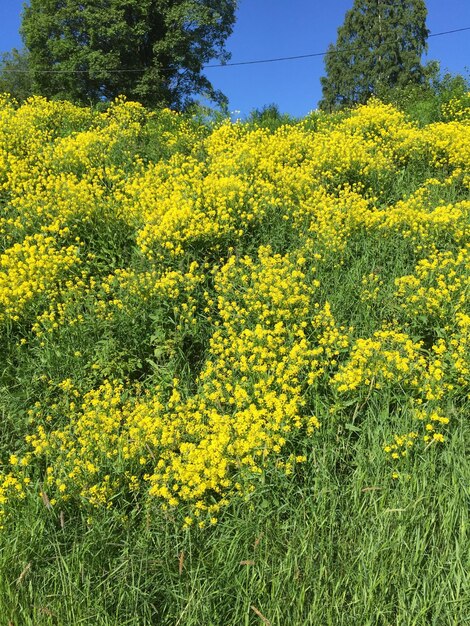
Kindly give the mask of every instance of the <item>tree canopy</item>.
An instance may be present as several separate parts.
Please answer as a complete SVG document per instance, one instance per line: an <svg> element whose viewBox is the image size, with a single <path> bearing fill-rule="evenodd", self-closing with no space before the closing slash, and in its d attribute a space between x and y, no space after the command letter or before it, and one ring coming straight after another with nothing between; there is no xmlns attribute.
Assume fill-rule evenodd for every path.
<svg viewBox="0 0 470 626"><path fill-rule="evenodd" d="M8 93L21 102L33 94L33 89L29 66L29 56L26 50L19 50L14 48L9 52L5 52L0 55L0 93L4 92Z"/></svg>
<svg viewBox="0 0 470 626"><path fill-rule="evenodd" d="M380 95L381 91L396 87L403 87L409 84L420 84L424 79L421 57L426 48L428 32L426 25L427 10L424 0L355 0L353 6L346 14L344 23L338 30L337 43L329 47L325 59L326 77L322 77L323 98L320 103L320 107L328 110L365 102L373 94Z"/></svg>
<svg viewBox="0 0 470 626"><path fill-rule="evenodd" d="M202 71L205 64L212 59L226 60L228 56L223 47L233 28L238 0L30 0L23 13L21 32L29 54L29 65L35 90L48 97L66 98L78 102L86 102L111 99L120 94L140 101L149 106L164 105L180 109L190 102L192 95L199 93L218 103L224 102L224 95L215 89Z"/></svg>

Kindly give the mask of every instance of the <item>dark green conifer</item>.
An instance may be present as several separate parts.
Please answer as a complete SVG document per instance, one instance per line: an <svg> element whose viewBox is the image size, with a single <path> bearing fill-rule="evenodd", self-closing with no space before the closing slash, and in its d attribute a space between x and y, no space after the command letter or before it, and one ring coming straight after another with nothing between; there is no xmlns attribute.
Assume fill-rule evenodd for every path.
<svg viewBox="0 0 470 626"><path fill-rule="evenodd" d="M426 46L428 31L426 27L427 10L424 0L355 0L353 6L346 14L344 24L339 28L336 44L330 46L325 57L326 76L322 78L323 97L320 103L321 109L330 110L365 102L373 94L380 94L390 89L423 82L424 76L421 58Z"/></svg>

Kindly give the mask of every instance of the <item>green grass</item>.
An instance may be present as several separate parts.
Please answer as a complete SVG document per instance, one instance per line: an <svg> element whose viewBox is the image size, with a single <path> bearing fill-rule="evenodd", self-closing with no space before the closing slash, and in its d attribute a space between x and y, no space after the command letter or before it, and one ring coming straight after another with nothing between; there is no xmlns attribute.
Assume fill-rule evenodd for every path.
<svg viewBox="0 0 470 626"><path fill-rule="evenodd" d="M389 437L387 408L381 400L367 410L354 430L346 430L342 421L324 416L322 432L307 451L308 463L297 466L293 478L273 472L264 476L263 486L246 502L234 504L210 531L181 531L177 523L157 510L131 509L126 520L114 514L105 514L90 527L73 511L64 511L62 522L58 511L47 511L41 498L18 510L19 517L3 542L0 565L0 624L19 626L69 625L248 625L267 624L354 626L461 626L470 620L469 486L470 472L467 455L470 443L470 428L466 420L453 424L452 436L445 447L411 457L400 479L393 481L376 439Z"/></svg>
<svg viewBox="0 0 470 626"><path fill-rule="evenodd" d="M211 529L182 530L180 520L161 510L158 502L125 499L116 510L95 511L91 522L83 506L51 507L38 495L41 484L14 507L0 540L0 626L463 626L470 623L470 485L468 400L455 396L446 409L451 420L444 445L416 448L400 463L398 479L392 478L393 466L381 447L396 434L413 430L413 418L403 396L390 390L338 405L331 413L332 400L310 390L307 407L320 418L321 428L313 437L291 443L296 454L306 454L307 462L296 465L290 477L273 468L267 469L256 491L244 500L234 500ZM74 306L85 315L83 325L62 327L39 341L29 331L32 319L6 330L0 341L0 454L4 461L29 431L27 409L39 401L50 405L58 390L46 380L58 381L71 376L83 392L94 388L106 377L165 384L178 374L190 394L212 330L202 314L194 330L176 333L171 304L155 300L146 303L132 302L134 318L116 316L109 324L87 315L87 302L79 301ZM330 302L337 323L355 327L355 336L369 337L387 320L408 324L394 297L394 278L412 272L417 259L411 242L400 235L385 237L354 232L340 258L324 259L319 272L319 303ZM88 269L95 277L103 277L116 268L145 262L137 254L128 227L117 220L110 225L84 224L80 234L89 251L97 253ZM288 223L274 216L239 240L236 255L254 254L258 246L270 243L275 253L294 249L299 245L299 235ZM421 163L413 163L399 175L368 181L382 208L410 195L434 172ZM378 301L366 307L357 296L362 276L378 271L386 280ZM217 252L203 241L181 264L197 259L214 263L218 254L224 259L232 242L222 242ZM458 181L430 199L433 204L458 202L469 193ZM147 160L169 158L171 149L149 139ZM177 151L191 151L182 132ZM201 289L214 293L210 275ZM22 336L29 336L26 347L17 342ZM264 122L267 128L278 123L268 117ZM412 329L424 337L425 327ZM249 121L256 127L264 118ZM88 365L99 362L98 372ZM155 121L154 134L162 131Z"/></svg>

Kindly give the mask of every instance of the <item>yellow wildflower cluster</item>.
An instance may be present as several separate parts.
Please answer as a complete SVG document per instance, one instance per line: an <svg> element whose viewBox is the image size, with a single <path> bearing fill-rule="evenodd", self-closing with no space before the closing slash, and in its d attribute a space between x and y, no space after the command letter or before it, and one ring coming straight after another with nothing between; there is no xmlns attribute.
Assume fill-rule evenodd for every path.
<svg viewBox="0 0 470 626"><path fill-rule="evenodd" d="M467 92L465 95L451 99L442 105L441 110L444 121L450 121L454 120L461 121L470 119L470 92Z"/></svg>
<svg viewBox="0 0 470 626"><path fill-rule="evenodd" d="M402 306L408 314L416 316L425 315L445 321L454 318L456 313L465 311L467 306L468 279L470 272L470 244L453 251L440 251L436 249L432 255L421 260L417 264L413 274L397 278L395 282L397 288L396 295Z"/></svg>
<svg viewBox="0 0 470 626"><path fill-rule="evenodd" d="M86 394L78 411L70 411L65 427L48 432L41 426L28 439L34 456L54 458L56 463L48 469L47 484L58 489L61 501L71 492L93 504L109 504L124 485L135 493L146 480L150 485L149 494L164 498L170 507L182 502L192 502L195 519L206 513L214 515L227 500L229 492L249 493L253 477L260 473L268 457L274 453L280 453L290 433L302 429L311 434L318 426L318 418L304 412L303 382L312 360L334 343L330 323L323 346L312 348L306 337L310 298L318 287L318 280L308 281L300 267L306 261L272 254L270 248L260 248L258 261L246 256L238 261L234 256L216 273L217 314L221 321L214 322L217 329L211 338L207 361L199 376L199 391L190 398L183 398L176 378L166 405L158 388L138 400L134 397L126 402L121 401L125 388L116 381L106 381L98 390ZM59 383L59 389L70 392L70 380ZM219 499L212 503L208 497L209 493L218 494ZM113 469L122 468L119 476L111 477Z"/></svg>
<svg viewBox="0 0 470 626"><path fill-rule="evenodd" d="M418 433L413 431L412 432L399 436L400 435L395 435L393 443L385 446L384 449L386 453L390 454L392 459L398 459L407 456L408 449L414 446L415 441L418 437Z"/></svg>
<svg viewBox="0 0 470 626"><path fill-rule="evenodd" d="M372 302L377 300L380 290L380 288L384 285L384 281L380 277L378 273L373 272L363 276L361 282L362 288L360 296L362 302Z"/></svg>
<svg viewBox="0 0 470 626"><path fill-rule="evenodd" d="M6 249L0 257L0 322L7 320L18 321L25 310L34 298L48 292L50 297L56 291L56 283L65 273L80 262L77 246L57 247L57 243L53 237L48 237L42 234L36 234L25 238L21 243L17 243Z"/></svg>
<svg viewBox="0 0 470 626"><path fill-rule="evenodd" d="M428 446L445 441L445 435L439 430L450 422L449 418L445 415L440 407L428 408L416 408L413 412L414 418L419 420L425 424L424 429L425 434L421 436L423 442ZM403 435L395 435L393 441L384 446L384 450L392 459L396 461L403 457L407 456L411 448L413 448L419 439L420 435L416 431L412 431Z"/></svg>
<svg viewBox="0 0 470 626"><path fill-rule="evenodd" d="M304 120L273 130L227 121L205 126L168 110L151 114L138 104L119 99L103 113L34 97L20 106L8 97L0 98L0 319L12 356L11 365L31 377L31 354L36 360L20 438L0 448L3 473L0 478L0 509L6 511L40 484L51 506L107 507L154 501L180 515L185 526L216 523L219 512L235 497L248 497L268 467L290 474L320 434L320 424L336 411L340 417L380 397L392 406L413 406L415 424L405 436L391 433L385 450L397 461L416 445L443 441L448 418L444 407L469 398L470 313L467 302L470 271L470 125L465 102L450 102L443 111L445 121L420 128L399 111L376 100L342 115L309 114Z"/></svg>
<svg viewBox="0 0 470 626"><path fill-rule="evenodd" d="M371 338L356 340L352 347L350 356L347 362L340 366L339 371L333 376L332 381L339 392L354 390L360 387L380 389L386 384L401 384L405 381L409 381L412 386L418 387L421 381L419 375L425 364L425 360L421 354L421 342L415 343L406 333L386 329L375 332Z"/></svg>

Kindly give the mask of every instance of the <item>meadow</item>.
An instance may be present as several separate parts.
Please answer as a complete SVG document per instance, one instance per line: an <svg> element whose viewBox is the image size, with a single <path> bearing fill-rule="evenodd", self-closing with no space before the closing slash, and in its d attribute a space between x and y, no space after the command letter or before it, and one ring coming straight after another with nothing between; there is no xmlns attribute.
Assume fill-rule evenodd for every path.
<svg viewBox="0 0 470 626"><path fill-rule="evenodd" d="M146 626L461 626L470 622L469 451L470 437L470 95L443 104L439 121L422 124L376 99L347 113L313 112L301 120L275 124L199 120L167 110L152 112L121 97L103 111L35 97L20 105L3 95L0 105L0 626Z"/></svg>

